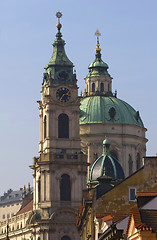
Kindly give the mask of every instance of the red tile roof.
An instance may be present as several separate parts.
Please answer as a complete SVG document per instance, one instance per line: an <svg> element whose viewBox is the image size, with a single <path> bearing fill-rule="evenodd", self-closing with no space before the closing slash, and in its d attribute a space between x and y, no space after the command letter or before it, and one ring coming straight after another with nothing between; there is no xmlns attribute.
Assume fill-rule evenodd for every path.
<svg viewBox="0 0 157 240"><path fill-rule="evenodd" d="M152 197L155 196L153 197L157 196L157 192L136 192L137 197Z"/></svg>
<svg viewBox="0 0 157 240"><path fill-rule="evenodd" d="M135 224L135 228L141 224L141 221L138 207L133 207L133 209L132 207L129 215L129 219L127 227L126 233L127 235L130 227L132 216L133 216Z"/></svg>
<svg viewBox="0 0 157 240"><path fill-rule="evenodd" d="M110 215L109 215L107 216L106 216L100 219L104 222L106 222L112 220L114 218Z"/></svg>
<svg viewBox="0 0 157 240"><path fill-rule="evenodd" d="M100 214L96 214L97 219L98 218L101 218L101 222L106 222L112 220L112 223L114 223L123 219L127 217L129 215L127 214L107 214L109 215L103 214L103 215L99 213Z"/></svg>
<svg viewBox="0 0 157 240"><path fill-rule="evenodd" d="M135 228L141 230L152 230L157 231L157 210L151 209L140 209L137 207L133 207L130 212L128 224L126 234L128 234L129 229L131 222L131 220L132 216L133 216L135 224Z"/></svg>
<svg viewBox="0 0 157 240"><path fill-rule="evenodd" d="M141 218L142 222L146 224L147 227L148 225L148 228L151 228L155 231L157 231L157 210L155 209L140 209Z"/></svg>
<svg viewBox="0 0 157 240"><path fill-rule="evenodd" d="M113 222L116 222L124 219L124 218L128 217L128 214L114 214L113 217Z"/></svg>
<svg viewBox="0 0 157 240"><path fill-rule="evenodd" d="M18 211L16 215L17 215L28 212L29 211L33 210L33 200L28 203L28 204Z"/></svg>

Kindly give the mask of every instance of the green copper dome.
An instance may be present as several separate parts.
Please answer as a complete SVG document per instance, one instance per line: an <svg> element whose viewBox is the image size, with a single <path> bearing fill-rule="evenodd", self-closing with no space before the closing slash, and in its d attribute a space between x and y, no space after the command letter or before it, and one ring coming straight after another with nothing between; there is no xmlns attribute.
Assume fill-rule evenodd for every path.
<svg viewBox="0 0 157 240"><path fill-rule="evenodd" d="M107 64L101 59L101 55L100 51L97 51L95 55L95 59L94 62L93 62L88 66L89 72L87 76L87 77L98 76L110 76L110 75L107 70L109 68Z"/></svg>
<svg viewBox="0 0 157 240"><path fill-rule="evenodd" d="M115 97L101 96L92 96L88 97L82 98L80 107L81 113L80 120L80 124L94 123L98 123L119 124L125 124L134 125L142 127L144 127L143 123L140 117L139 112L134 110L129 104Z"/></svg>
<svg viewBox="0 0 157 240"><path fill-rule="evenodd" d="M90 172L89 181L94 181L102 177L111 177L113 181L114 180L123 180L124 178L124 172L120 164L117 159L110 154L110 149L109 151L110 145L110 141L107 139L103 141L103 154L96 160L95 161L90 169Z"/></svg>

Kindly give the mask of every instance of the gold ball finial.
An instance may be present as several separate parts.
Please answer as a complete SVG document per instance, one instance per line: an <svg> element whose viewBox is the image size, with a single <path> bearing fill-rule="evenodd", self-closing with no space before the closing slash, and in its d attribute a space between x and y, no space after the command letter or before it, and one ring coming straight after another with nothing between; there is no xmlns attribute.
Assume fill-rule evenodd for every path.
<svg viewBox="0 0 157 240"><path fill-rule="evenodd" d="M97 29L95 33L95 35L97 38L97 42L95 51L101 51L99 41L99 36L101 36L101 34L98 29Z"/></svg>
<svg viewBox="0 0 157 240"><path fill-rule="evenodd" d="M59 30L60 30L62 26L60 22L60 18L62 17L62 14L59 10L56 14L57 19L58 17L58 22L56 26L58 29Z"/></svg>

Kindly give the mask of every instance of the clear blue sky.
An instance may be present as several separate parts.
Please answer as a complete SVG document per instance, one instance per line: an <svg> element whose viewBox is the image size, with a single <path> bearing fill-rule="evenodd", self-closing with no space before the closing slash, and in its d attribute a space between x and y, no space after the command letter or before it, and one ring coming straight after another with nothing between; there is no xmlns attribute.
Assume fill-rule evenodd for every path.
<svg viewBox="0 0 157 240"><path fill-rule="evenodd" d="M36 101L40 99L40 92L44 67L50 59L52 52L52 43L55 38L57 20L55 14L59 9L63 14L61 21L63 26L62 30L63 38L66 42L66 51L69 58L75 65L80 91L85 89L84 78L88 72L88 66L94 59L94 52L96 40L94 34L98 27L101 34L100 43L102 51L102 58L109 66L109 72L113 78L113 91L117 89L119 98L127 102L135 108L135 110L139 110L145 126L148 129L147 134L149 141L147 145L147 155L156 155L157 151L156 137L157 135L157 112L156 108L157 100L157 78L156 74L157 64L157 13L156 15L157 4L157 0L101 0L97 1L89 0L84 1L60 0L56 1L48 0L0 0L0 75L1 89L0 100L1 104L0 137L0 146L1 151L0 158L1 163L0 174L0 195L9 188L18 189L30 181L32 186L32 172L28 167L32 162L33 156L38 156L39 128L39 119L38 106Z"/></svg>

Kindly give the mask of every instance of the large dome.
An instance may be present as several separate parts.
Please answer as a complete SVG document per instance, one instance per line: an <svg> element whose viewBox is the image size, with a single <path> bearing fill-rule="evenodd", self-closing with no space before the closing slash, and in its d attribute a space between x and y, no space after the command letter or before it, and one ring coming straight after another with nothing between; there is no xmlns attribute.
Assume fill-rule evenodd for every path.
<svg viewBox="0 0 157 240"><path fill-rule="evenodd" d="M143 122L142 121L139 115L139 112L134 110L129 104L115 97L105 96L89 96L91 97L86 97L81 100L81 104L80 108L81 112L80 120L80 124L95 123L102 123L121 124L126 124L139 126L144 128Z"/></svg>

